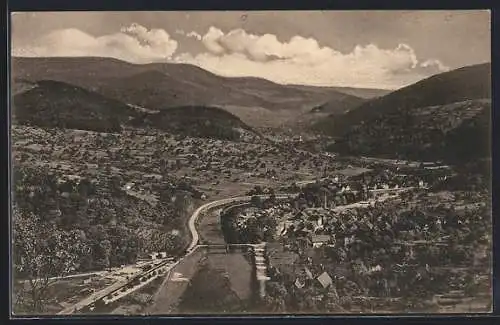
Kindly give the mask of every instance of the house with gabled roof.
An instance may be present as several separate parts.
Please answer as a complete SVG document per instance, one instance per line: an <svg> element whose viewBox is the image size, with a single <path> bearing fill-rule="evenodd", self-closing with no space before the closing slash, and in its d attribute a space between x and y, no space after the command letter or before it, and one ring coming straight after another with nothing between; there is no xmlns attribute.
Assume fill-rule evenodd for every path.
<svg viewBox="0 0 500 325"><path fill-rule="evenodd" d="M320 247L326 244L331 241L332 237L329 235L325 235L319 234L321 235L312 235L312 237L311 239L313 247L316 248Z"/></svg>
<svg viewBox="0 0 500 325"><path fill-rule="evenodd" d="M329 274L327 272L323 272L320 276L317 277L317 279L322 286L324 287L322 288L326 288L329 286L333 283L333 281Z"/></svg>

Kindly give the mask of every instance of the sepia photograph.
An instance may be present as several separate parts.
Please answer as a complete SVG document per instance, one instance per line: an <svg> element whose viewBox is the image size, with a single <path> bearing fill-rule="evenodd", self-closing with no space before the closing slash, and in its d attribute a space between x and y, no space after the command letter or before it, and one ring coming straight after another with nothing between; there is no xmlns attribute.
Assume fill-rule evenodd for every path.
<svg viewBox="0 0 500 325"><path fill-rule="evenodd" d="M10 20L11 266L11 312L14 317L49 315L183 316L196 315L301 315L487 314L492 312L492 293L491 12L487 10L277 11L205 11L11 12Z"/></svg>

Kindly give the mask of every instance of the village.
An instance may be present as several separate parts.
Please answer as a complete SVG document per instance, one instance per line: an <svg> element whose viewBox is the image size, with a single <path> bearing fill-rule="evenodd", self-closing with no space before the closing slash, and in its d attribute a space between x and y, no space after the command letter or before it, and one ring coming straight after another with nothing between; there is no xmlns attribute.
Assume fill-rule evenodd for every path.
<svg viewBox="0 0 500 325"><path fill-rule="evenodd" d="M267 284L270 303L274 311L289 309L308 310L315 304L323 308L370 312L377 302L379 308L421 310L453 310L464 301L471 301L475 295L487 298L487 290L480 293L471 284L481 283L479 287L485 289L491 279L488 270L491 258L488 249L491 238L483 232L489 227L488 208L485 202L471 205L466 202L450 204L433 202L430 184L415 176L403 177L387 177L389 173L385 170L377 175L372 171L341 181L337 177L306 185L294 199L276 200L272 197L264 201L252 200L251 204L238 206L221 217L231 219L227 239L238 242L268 242L267 254L270 280ZM440 183L448 176L438 173L424 177L428 181ZM418 306L412 306L417 296L421 298ZM443 277L453 279L441 284ZM301 300L305 293L310 298ZM476 307L468 307L472 312Z"/></svg>

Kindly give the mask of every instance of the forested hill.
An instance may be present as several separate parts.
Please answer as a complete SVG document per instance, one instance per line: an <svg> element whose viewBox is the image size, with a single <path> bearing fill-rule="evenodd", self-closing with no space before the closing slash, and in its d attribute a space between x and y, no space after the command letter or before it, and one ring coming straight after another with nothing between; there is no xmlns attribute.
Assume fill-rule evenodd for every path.
<svg viewBox="0 0 500 325"><path fill-rule="evenodd" d="M491 63L486 63L477 65L469 66L432 76L416 83L393 92L386 95L366 102L341 117L333 115L317 123L314 127L315 130L329 135L340 136L349 131L353 126L361 124L369 124L372 119L383 117L386 114L391 114L398 110L402 112L407 111L412 111L422 107L444 105L452 103L475 99L491 98Z"/></svg>
<svg viewBox="0 0 500 325"><path fill-rule="evenodd" d="M46 127L52 127L87 130L102 132L120 132L124 126L131 126L139 128L150 127L169 132L188 136L234 140L240 139L241 133L253 133L252 129L231 113L219 108L204 106L187 106L167 108L158 112L145 112L119 101L68 83L50 80L43 80L33 83L17 79L15 83L17 90L12 102L13 122L19 124Z"/></svg>
<svg viewBox="0 0 500 325"><path fill-rule="evenodd" d="M23 83L31 86L24 87L25 91L20 91L13 97L12 106L13 123L15 123L46 127L56 127L97 131L104 132L120 132L121 124L137 116L137 111L117 100L108 98L96 93L67 83L50 80L42 80L35 83Z"/></svg>
<svg viewBox="0 0 500 325"><path fill-rule="evenodd" d="M237 117L230 113L220 108L205 106L184 106L180 107L170 108L151 114L147 113L131 122L133 126L147 126L177 134L181 134L187 136L207 138L213 138L229 140L239 140L244 133L256 135L252 129Z"/></svg>
<svg viewBox="0 0 500 325"><path fill-rule="evenodd" d="M437 75L365 104L340 117L327 119L314 127L324 133L338 137L337 143L331 146L329 150L350 154L358 154L391 158L406 158L420 160L443 160L456 162L490 156L491 110L491 64L483 64L463 68Z"/></svg>

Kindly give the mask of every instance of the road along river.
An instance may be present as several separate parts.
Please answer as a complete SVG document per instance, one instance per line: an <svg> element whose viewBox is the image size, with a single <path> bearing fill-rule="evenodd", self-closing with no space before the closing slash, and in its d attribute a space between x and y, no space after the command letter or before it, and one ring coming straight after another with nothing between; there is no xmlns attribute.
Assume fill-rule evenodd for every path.
<svg viewBox="0 0 500 325"><path fill-rule="evenodd" d="M167 261L160 263L148 270L138 273L134 278L146 276L162 268L166 268L165 272L167 273L184 259L195 251L199 242L199 234L196 228L196 222L201 214L211 209L223 207L223 206L240 202L246 202L251 200L252 196L243 196L241 197L236 197L223 199L207 203L199 207L191 216L188 222L188 226L190 231L192 240L187 249L186 255L185 255L178 260L172 263ZM100 291L94 293L82 300L58 313L58 314L63 315L72 314L100 300L109 295L119 291L133 281L133 279L118 281ZM285 199L295 196L295 194L284 194L280 195L276 195L276 199ZM142 287L142 285L137 285L134 290L128 290L120 295L120 298ZM269 198L269 195L260 195L261 199ZM117 300L115 297L113 300Z"/></svg>
<svg viewBox="0 0 500 325"><path fill-rule="evenodd" d="M188 247L185 255L173 263L166 261L161 263L146 271L140 273L135 277L141 277L163 268L166 270L163 274L167 273L184 259L195 251L199 244L200 237L196 227L196 223L201 214L213 209L221 208L225 206L237 203L250 202L253 196L238 196L210 202L203 205L196 209L191 216L188 222L188 227L191 234L191 242ZM128 280L119 281L104 289L94 293L74 305L69 307L57 314L71 314L80 310L96 302L101 299L122 289L131 283L133 279ZM293 198L299 194L276 194L275 198L279 200ZM377 190L377 192L387 191L388 192L400 192L412 188L401 188L396 190ZM120 295L120 298L140 288L143 285L138 285L133 290L128 290ZM363 205L361 201L344 208L352 208ZM270 198L270 195L257 195L259 198L264 199ZM310 183L314 183L316 181L308 181L300 183L303 185ZM118 300L116 298L112 300Z"/></svg>

